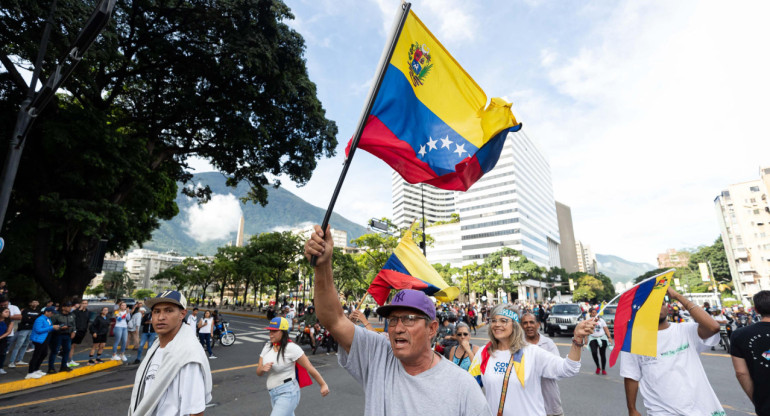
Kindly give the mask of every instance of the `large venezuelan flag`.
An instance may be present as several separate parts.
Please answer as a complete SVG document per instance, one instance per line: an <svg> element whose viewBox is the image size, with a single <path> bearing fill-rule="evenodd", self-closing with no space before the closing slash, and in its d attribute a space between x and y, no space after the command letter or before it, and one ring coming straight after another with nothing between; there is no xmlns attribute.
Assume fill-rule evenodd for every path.
<svg viewBox="0 0 770 416"><path fill-rule="evenodd" d="M378 93L359 142L358 146L385 161L409 183L424 182L443 189L465 191L484 174L492 169L497 162L508 132L517 131L521 128L511 111L511 104L494 97L488 107L485 93L454 59L411 10L407 17ZM348 155L352 140L345 151Z"/></svg>
<svg viewBox="0 0 770 416"><path fill-rule="evenodd" d="M673 269L652 277L638 284L621 295L617 306L614 324L614 336L615 344L610 357L610 367L614 366L620 351L653 357L657 355L657 336L661 307L674 271Z"/></svg>
<svg viewBox="0 0 770 416"><path fill-rule="evenodd" d="M449 286L428 262L412 239L411 231L407 231L399 244L382 269L373 280L368 291L379 305L385 304L391 289L410 289L421 290L427 294L434 297L443 302L448 302L456 298L459 294L459 288Z"/></svg>

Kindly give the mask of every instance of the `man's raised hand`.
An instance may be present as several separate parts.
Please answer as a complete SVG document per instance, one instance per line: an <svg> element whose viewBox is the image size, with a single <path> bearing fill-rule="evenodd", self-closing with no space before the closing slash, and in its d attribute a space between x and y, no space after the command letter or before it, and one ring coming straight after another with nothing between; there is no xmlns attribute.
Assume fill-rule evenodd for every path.
<svg viewBox="0 0 770 416"><path fill-rule="evenodd" d="M316 266L320 266L320 265L330 261L333 251L333 240L330 232L330 228L328 225L325 234L319 225L314 225L314 231L311 235L310 239L305 243L305 256L310 261L313 256L317 257L316 262Z"/></svg>

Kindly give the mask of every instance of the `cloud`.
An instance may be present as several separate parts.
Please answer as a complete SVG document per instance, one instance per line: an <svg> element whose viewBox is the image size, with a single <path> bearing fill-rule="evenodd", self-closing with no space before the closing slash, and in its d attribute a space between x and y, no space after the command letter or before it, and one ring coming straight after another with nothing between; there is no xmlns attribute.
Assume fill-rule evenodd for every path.
<svg viewBox="0 0 770 416"><path fill-rule="evenodd" d="M311 227L316 224L312 222L303 222L303 223L296 225L281 225L273 227L270 231L271 232L280 232L291 231L295 229L302 228Z"/></svg>
<svg viewBox="0 0 770 416"><path fill-rule="evenodd" d="M208 203L201 205L196 204L185 210L187 219L183 224L186 233L198 242L204 242L212 240L221 240L230 237L233 233L237 231L240 219L242 215L241 205L238 199L234 195L230 194L225 195L219 194L215 194Z"/></svg>

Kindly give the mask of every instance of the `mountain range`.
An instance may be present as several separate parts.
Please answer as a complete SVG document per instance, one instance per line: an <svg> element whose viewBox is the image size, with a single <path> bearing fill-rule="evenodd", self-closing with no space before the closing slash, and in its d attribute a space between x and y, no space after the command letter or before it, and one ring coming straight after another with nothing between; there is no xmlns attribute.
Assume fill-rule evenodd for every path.
<svg viewBox="0 0 770 416"><path fill-rule="evenodd" d="M197 201L181 194L182 184L178 184L180 191L176 199L180 214L168 221L163 221L158 229L153 232L151 240L143 244L143 248L164 252L171 250L183 256L206 255L213 255L219 247L235 241L237 232L237 224L241 217L235 204L239 204L244 218L244 233L247 237L265 232L280 231L321 223L326 210L312 205L290 192L282 188L268 188L268 203L264 206L250 202L241 202L240 198L246 196L250 188L247 182L240 182L236 188L227 187L225 175L215 172L195 173L192 181L198 186L210 186L213 199L206 204L198 205ZM346 231L349 241L369 232L366 228L335 213L331 215L330 224L332 228ZM207 219L216 224L227 224L231 231L213 230L213 234L219 234L214 238L207 238L206 233L195 227L207 227L205 223ZM216 199L221 204L216 207L227 208L218 212L207 209L206 205L214 203ZM221 218L229 214L230 218ZM193 221L197 217L201 221Z"/></svg>
<svg viewBox="0 0 770 416"><path fill-rule="evenodd" d="M658 268L654 264L632 262L613 255L596 254L597 265L598 271L609 277L614 283L621 282L625 283L649 271Z"/></svg>
<svg viewBox="0 0 770 416"><path fill-rule="evenodd" d="M236 188L226 187L226 176L217 172L195 173L192 182L197 186L210 186L212 193L212 200L206 204L198 205L197 201L186 196L181 193L182 184L178 184L180 190L175 201L179 208L179 215L168 221L163 221L158 229L154 231L151 240L143 244L144 248L162 252L173 251L183 256L206 255L213 255L219 247L235 241L241 211L244 217L244 231L246 237L272 231L284 231L322 222L326 210L312 205L290 192L282 188L268 188L268 203L264 206L250 202L241 202L240 199L248 194L249 186L246 182L240 182ZM656 267L648 263L635 263L613 255L596 254L599 271L610 277L613 282L626 282ZM332 214L330 222L332 228L343 230L348 233L348 242L368 232L367 228L348 220L337 214Z"/></svg>

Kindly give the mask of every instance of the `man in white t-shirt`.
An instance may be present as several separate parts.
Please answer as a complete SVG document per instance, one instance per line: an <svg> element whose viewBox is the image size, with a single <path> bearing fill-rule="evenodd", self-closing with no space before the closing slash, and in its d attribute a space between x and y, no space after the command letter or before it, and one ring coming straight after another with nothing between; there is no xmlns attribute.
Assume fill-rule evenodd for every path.
<svg viewBox="0 0 770 416"><path fill-rule="evenodd" d="M650 357L621 352L620 361L620 374L624 379L626 397L629 416L639 416L636 406L637 392L641 389L647 414L653 416L669 415L682 416L698 415L713 416L725 416L724 411L709 382L700 360L699 354L719 342L719 324L701 308L669 287L668 292L669 298L680 302L696 322L692 323L668 323L668 307L664 302L661 308L657 338L657 357Z"/></svg>
<svg viewBox="0 0 770 416"><path fill-rule="evenodd" d="M183 324L186 311L186 298L178 291L166 291L145 303L152 310L152 325L158 335L157 339L147 351L147 357L141 363L137 371L128 412L129 416L152 415L156 416L189 415L194 416L203 415L207 404L212 398L212 380L208 360L198 341L193 327Z"/></svg>
<svg viewBox="0 0 770 416"><path fill-rule="evenodd" d="M295 315L295 311L288 306L285 306L283 312L284 310L284 316L287 321L288 321L289 327L289 332L291 332L293 328L293 322Z"/></svg>
<svg viewBox="0 0 770 416"><path fill-rule="evenodd" d="M536 317L533 313L527 312L521 315L520 323L525 335L526 341L531 344L535 345L559 357L560 355L557 347L553 340L539 333L540 324ZM544 401L546 414L549 416L563 416L564 413L561 405L560 392L558 385L555 379L541 377L541 389Z"/></svg>

